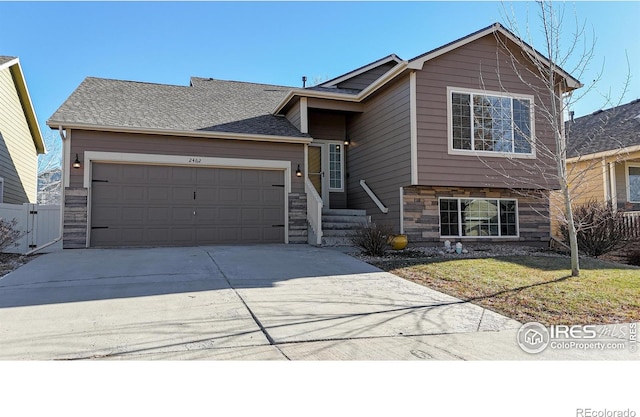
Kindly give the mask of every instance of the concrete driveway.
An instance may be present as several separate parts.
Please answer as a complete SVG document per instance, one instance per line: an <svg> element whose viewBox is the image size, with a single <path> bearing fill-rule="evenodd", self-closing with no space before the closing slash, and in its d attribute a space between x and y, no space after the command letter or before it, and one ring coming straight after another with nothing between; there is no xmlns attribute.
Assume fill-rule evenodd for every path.
<svg viewBox="0 0 640 417"><path fill-rule="evenodd" d="M407 281L334 250L301 245L262 245L258 246L219 246L188 248L108 249L71 250L44 255L0 279L0 359L127 359L320 360L489 359L539 359L520 351L514 339L520 323L490 311Z"/></svg>

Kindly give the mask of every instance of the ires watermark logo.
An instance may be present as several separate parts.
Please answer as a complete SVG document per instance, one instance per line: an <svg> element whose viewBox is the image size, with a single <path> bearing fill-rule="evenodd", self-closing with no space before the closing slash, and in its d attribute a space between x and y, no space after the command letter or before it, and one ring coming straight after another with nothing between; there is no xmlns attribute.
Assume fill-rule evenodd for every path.
<svg viewBox="0 0 640 417"><path fill-rule="evenodd" d="M523 325L517 333L517 342L522 350L531 354L537 354L548 348L555 349L602 350L622 350L627 349L633 353L637 351L637 323L632 323L621 325L600 326L592 325L552 325L547 327L537 322L530 322Z"/></svg>

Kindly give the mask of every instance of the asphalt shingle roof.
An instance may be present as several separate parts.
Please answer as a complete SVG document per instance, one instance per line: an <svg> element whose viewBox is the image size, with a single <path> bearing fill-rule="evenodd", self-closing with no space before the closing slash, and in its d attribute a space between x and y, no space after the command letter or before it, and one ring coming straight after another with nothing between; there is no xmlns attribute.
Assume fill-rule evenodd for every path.
<svg viewBox="0 0 640 417"><path fill-rule="evenodd" d="M87 77L51 117L48 123L53 126L60 124L86 124L118 127L162 129L184 131L215 131L233 133L271 135L297 137L309 137L296 129L286 118L270 114L291 88L280 86L192 77L190 86L179 86Z"/></svg>
<svg viewBox="0 0 640 417"><path fill-rule="evenodd" d="M15 59L15 57L7 56L0 56L0 65L4 64L10 61Z"/></svg>
<svg viewBox="0 0 640 417"><path fill-rule="evenodd" d="M633 146L640 145L640 98L629 103L609 109L595 112L589 115L574 119L573 123L569 120L565 125L565 130L567 137L567 154L568 158L586 155Z"/></svg>

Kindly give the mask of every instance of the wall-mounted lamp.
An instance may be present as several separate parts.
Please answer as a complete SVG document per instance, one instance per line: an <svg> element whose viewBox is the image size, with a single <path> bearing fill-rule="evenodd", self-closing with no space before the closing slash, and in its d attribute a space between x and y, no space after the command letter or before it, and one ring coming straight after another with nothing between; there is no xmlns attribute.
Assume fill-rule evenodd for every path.
<svg viewBox="0 0 640 417"><path fill-rule="evenodd" d="M77 169L81 168L81 164L78 157L78 154L76 154L76 157L74 162L73 163L73 168Z"/></svg>
<svg viewBox="0 0 640 417"><path fill-rule="evenodd" d="M296 171L296 173L295 171L297 177L302 177L302 173L300 169L300 165L298 164Z"/></svg>
<svg viewBox="0 0 640 417"><path fill-rule="evenodd" d="M344 145L350 145L350 140L349 136L346 136L344 141Z"/></svg>

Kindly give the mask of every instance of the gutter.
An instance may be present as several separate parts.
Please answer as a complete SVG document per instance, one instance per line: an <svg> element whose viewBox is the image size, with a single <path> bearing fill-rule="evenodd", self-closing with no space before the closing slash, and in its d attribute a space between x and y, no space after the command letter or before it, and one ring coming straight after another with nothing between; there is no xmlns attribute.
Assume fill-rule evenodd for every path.
<svg viewBox="0 0 640 417"><path fill-rule="evenodd" d="M604 157L617 156L623 154L628 154L633 153L640 150L640 145L634 145L628 147L599 152L591 154L568 158L566 160L567 163L573 163L588 160Z"/></svg>
<svg viewBox="0 0 640 417"><path fill-rule="evenodd" d="M66 152L64 152L64 145L66 138L63 132L61 124L58 128L59 134L63 143L62 150L61 184L60 201L60 224L59 233L58 237L51 241L43 245L33 249L25 253L25 255L29 255L33 254L54 244L58 242L63 239L64 221L64 214L65 200L64 195L65 185L64 183L66 166L67 166L66 156Z"/></svg>

